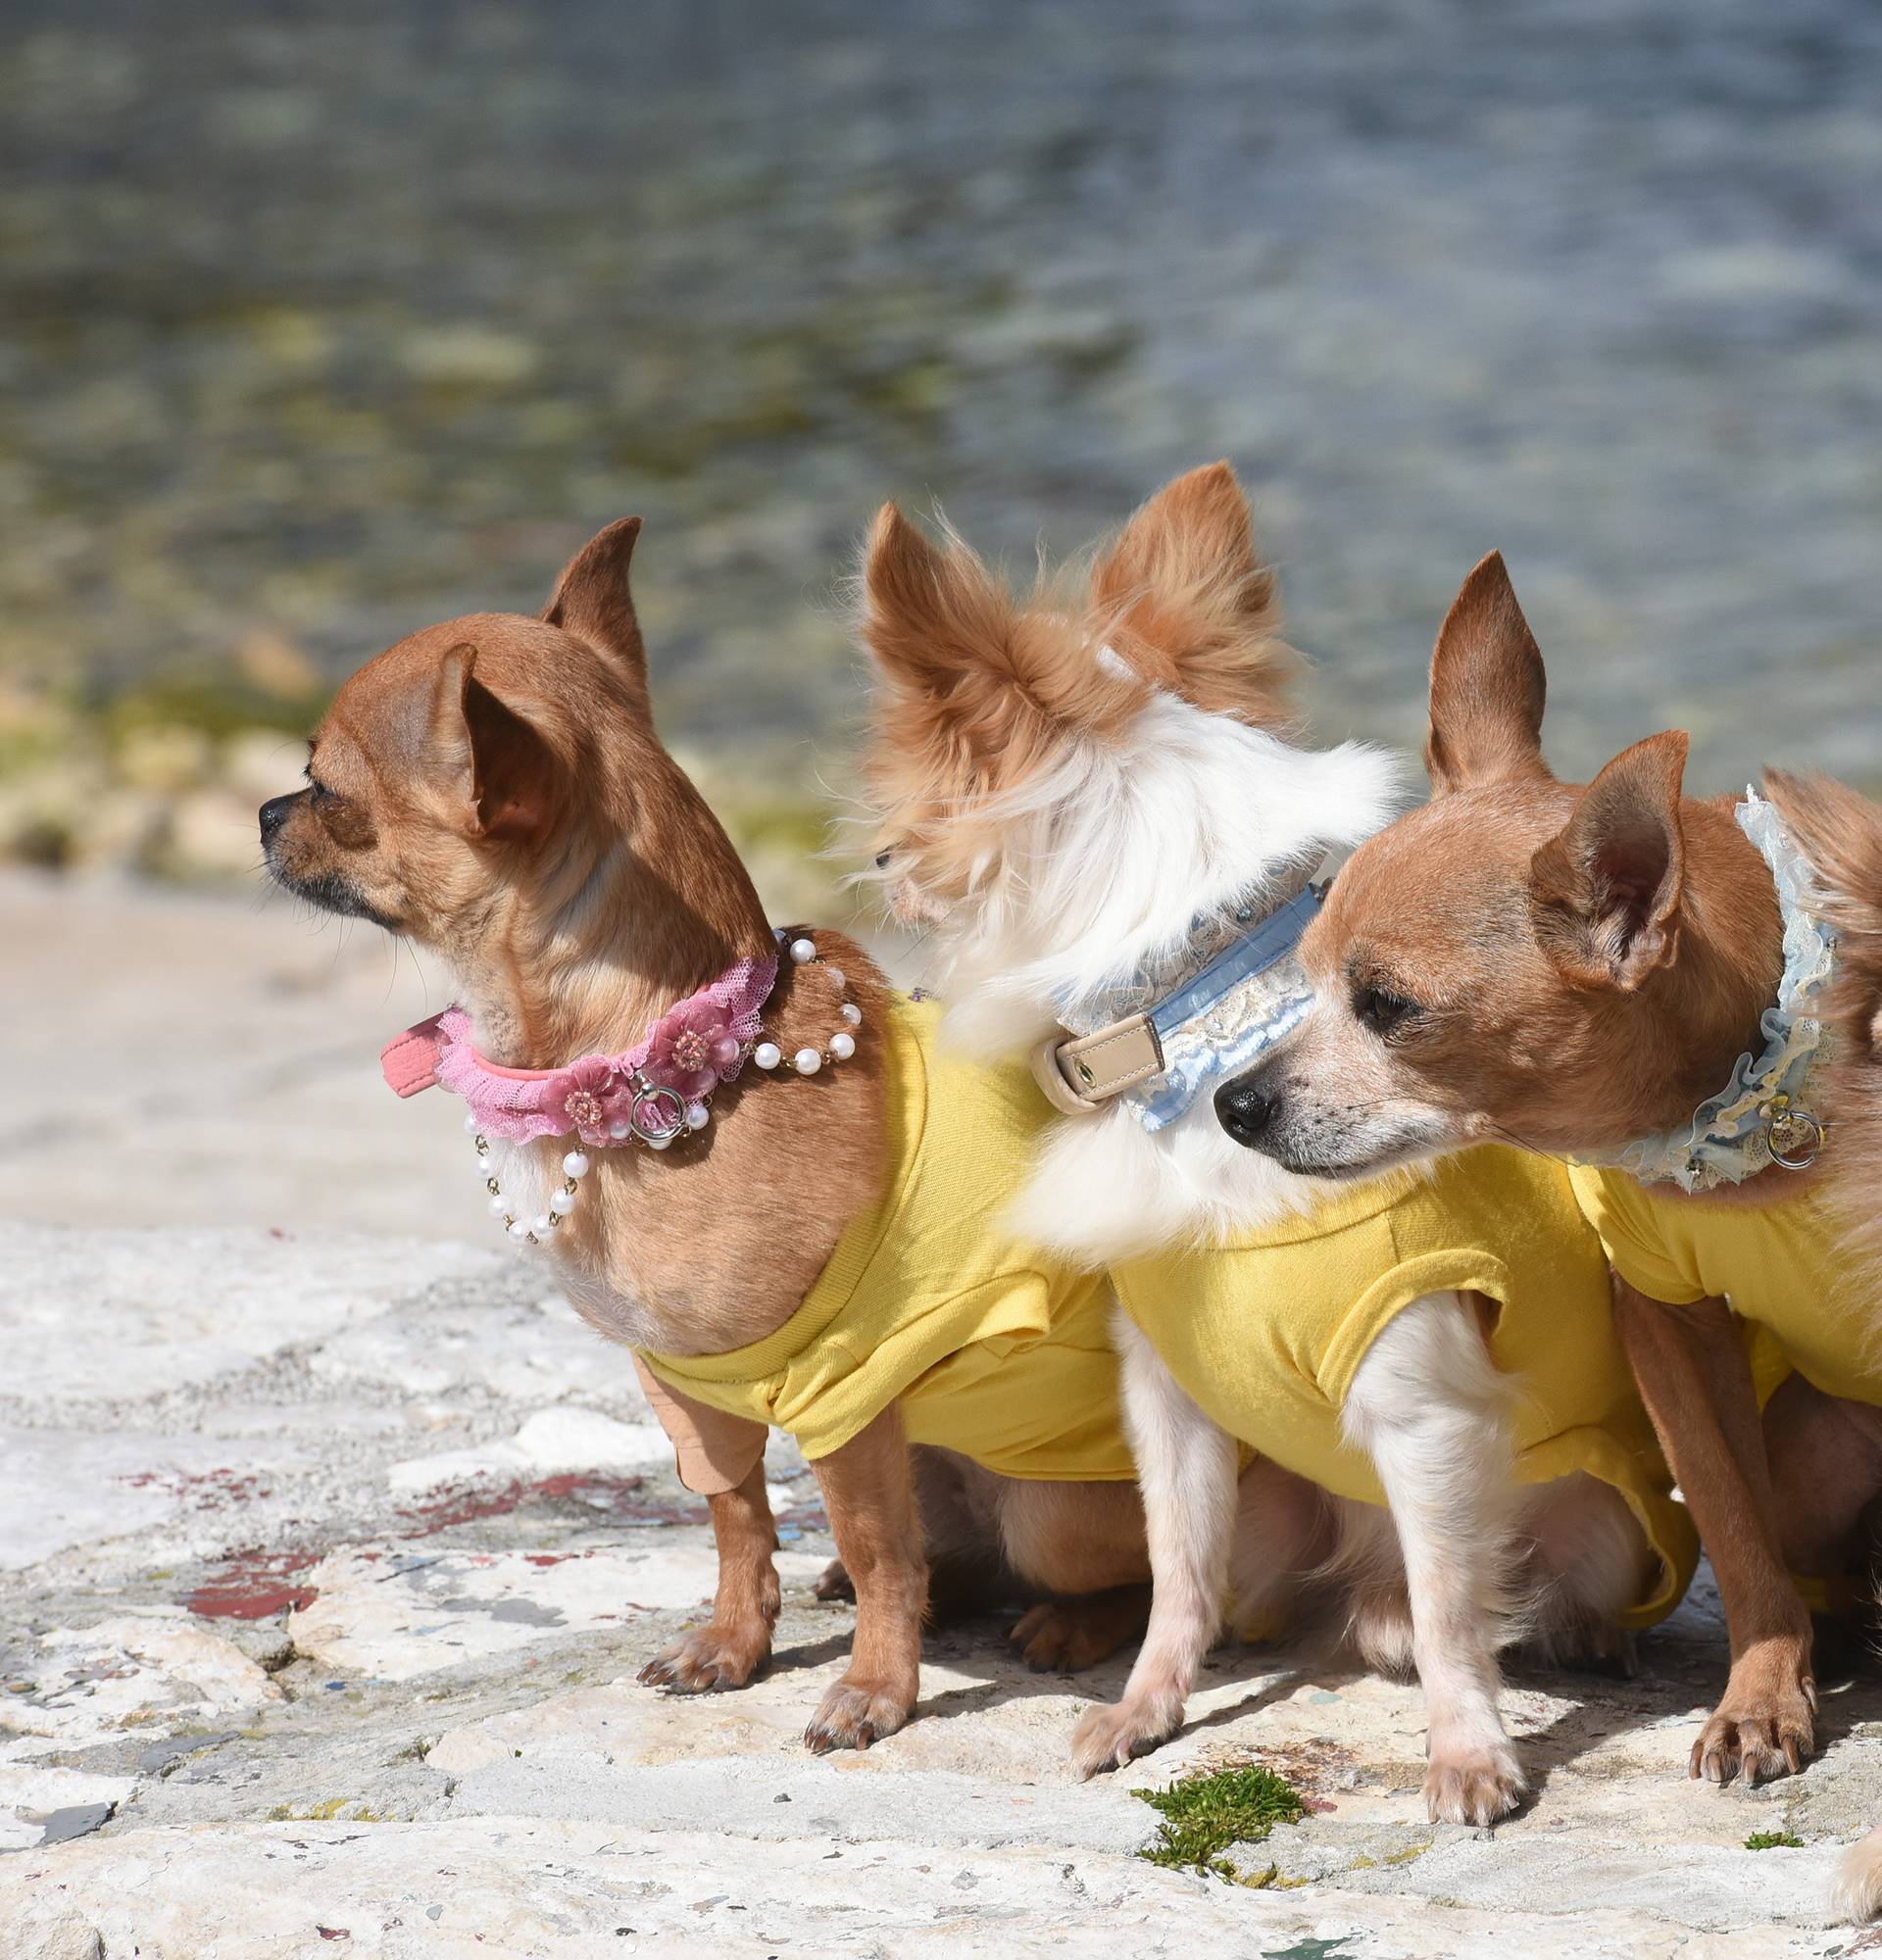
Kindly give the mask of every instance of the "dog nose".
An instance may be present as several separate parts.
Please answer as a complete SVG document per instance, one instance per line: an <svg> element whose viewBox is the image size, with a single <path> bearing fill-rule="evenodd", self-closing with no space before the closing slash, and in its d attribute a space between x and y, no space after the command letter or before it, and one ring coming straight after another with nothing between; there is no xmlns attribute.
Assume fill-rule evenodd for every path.
<svg viewBox="0 0 1882 1960"><path fill-rule="evenodd" d="M1218 1090L1213 1100L1218 1121L1232 1140L1245 1147L1254 1147L1267 1128L1276 1104L1247 1078L1229 1083Z"/></svg>
<svg viewBox="0 0 1882 1960"><path fill-rule="evenodd" d="M262 840L265 845L284 824L298 799L297 793L273 798L261 806L258 813Z"/></svg>

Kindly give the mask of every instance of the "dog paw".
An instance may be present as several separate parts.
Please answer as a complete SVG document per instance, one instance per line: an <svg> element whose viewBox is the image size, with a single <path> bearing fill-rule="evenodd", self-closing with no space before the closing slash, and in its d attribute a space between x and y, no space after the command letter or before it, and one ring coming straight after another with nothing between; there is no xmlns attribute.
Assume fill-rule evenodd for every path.
<svg viewBox="0 0 1882 1960"><path fill-rule="evenodd" d="M1432 1760L1422 1788L1430 1820L1482 1827L1493 1825L1513 1812L1526 1792L1526 1782L1512 1749L1506 1745L1473 1749Z"/></svg>
<svg viewBox="0 0 1882 1960"><path fill-rule="evenodd" d="M1009 1642L1018 1649L1027 1666L1036 1671L1068 1674L1095 1664L1113 1650L1116 1642L1106 1628L1093 1625L1072 1607L1045 1601L1030 1608L1009 1632Z"/></svg>
<svg viewBox="0 0 1882 1960"><path fill-rule="evenodd" d="M1154 1750L1174 1734L1181 1722L1181 1703L1173 1709L1164 1708L1148 1697L1137 1697L1114 1704L1097 1704L1087 1711L1074 1733L1070 1751L1072 1768L1084 1779L1127 1765L1135 1758Z"/></svg>
<svg viewBox="0 0 1882 1960"><path fill-rule="evenodd" d="M811 1588L814 1595L818 1601L855 1603L856 1597L854 1583L841 1559L832 1559Z"/></svg>
<svg viewBox="0 0 1882 1960"><path fill-rule="evenodd" d="M902 1729L913 1707L913 1695L877 1683L844 1679L827 1692L818 1710L805 1731L805 1743L815 1754L823 1755L839 1749L867 1750L875 1741Z"/></svg>
<svg viewBox="0 0 1882 1960"><path fill-rule="evenodd" d="M639 1684L684 1693L742 1688L748 1684L768 1658L770 1643L769 1627L744 1632L713 1623L692 1632L650 1661L638 1674Z"/></svg>
<svg viewBox="0 0 1882 1960"><path fill-rule="evenodd" d="M1750 1709L1722 1703L1708 1720L1693 1746L1688 1774L1723 1786L1739 1775L1754 1784L1800 1771L1813 1749L1814 1686L1807 1683L1781 1705Z"/></svg>
<svg viewBox="0 0 1882 1960"><path fill-rule="evenodd" d="M1128 1587L1033 1605L1010 1631L1009 1639L1032 1669L1069 1674L1096 1665L1126 1643L1142 1636L1149 1612L1146 1589Z"/></svg>

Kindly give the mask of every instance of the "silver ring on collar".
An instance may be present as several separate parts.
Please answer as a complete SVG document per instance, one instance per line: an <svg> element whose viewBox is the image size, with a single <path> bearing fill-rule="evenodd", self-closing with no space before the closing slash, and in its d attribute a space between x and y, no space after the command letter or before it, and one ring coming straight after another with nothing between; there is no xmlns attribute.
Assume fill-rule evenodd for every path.
<svg viewBox="0 0 1882 1960"><path fill-rule="evenodd" d="M1767 1129L1766 1139L1772 1160L1783 1168L1794 1171L1808 1168L1814 1162L1824 1143L1823 1125L1808 1111L1790 1107L1773 1117Z"/></svg>
<svg viewBox="0 0 1882 1960"><path fill-rule="evenodd" d="M685 1130L685 1102L678 1093L665 1085L647 1084L635 1092L629 1114L629 1123L635 1134L648 1144L669 1142ZM669 1106L671 1111L671 1122L666 1122L661 1119Z"/></svg>

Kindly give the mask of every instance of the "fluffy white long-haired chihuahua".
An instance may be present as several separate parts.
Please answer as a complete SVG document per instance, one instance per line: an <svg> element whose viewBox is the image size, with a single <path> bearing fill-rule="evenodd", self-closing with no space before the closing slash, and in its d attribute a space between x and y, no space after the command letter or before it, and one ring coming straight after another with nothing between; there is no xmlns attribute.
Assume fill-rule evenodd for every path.
<svg viewBox="0 0 1882 1960"><path fill-rule="evenodd" d="M1041 1081L1070 1110L1084 1082L1149 1068L1141 1052L1060 1051L1068 1038L1116 1021L1119 1004L1177 989L1244 927L1283 908L1326 856L1350 848L1389 819L1402 793L1398 763L1356 743L1314 752L1296 741L1287 704L1297 659L1280 639L1275 579L1257 557L1248 502L1229 466L1219 464L1180 477L1149 502L1090 566L1018 601L956 536L934 546L891 506L880 513L867 548L862 633L879 670L874 740L866 763L879 875L894 915L924 930L952 1039L986 1057L1044 1043ZM1430 1706L1428 1803L1433 1818L1491 1823L1519 1801L1525 1782L1498 1711L1498 1650L1517 1623L1587 1637L1632 1598L1646 1548L1640 1528L1611 1489L1579 1476L1523 1491L1513 1475L1509 1416L1519 1388L1493 1363L1472 1298L1444 1291L1399 1311L1361 1364L1344 1410L1346 1440L1368 1453L1390 1507L1325 1497L1317 1517L1274 1524L1263 1570L1231 1551L1237 1449L1120 1313L1127 1416L1143 1487L1156 1590L1149 1632L1120 1704L1089 1710L1072 1745L1085 1774L1129 1760L1172 1735L1232 1588L1239 1616L1259 1615L1307 1564L1328 1558L1347 1591L1350 1634L1371 1665L1417 1669ZM1207 1079L1178 1115L1152 1129L1119 1097L1057 1123L1013 1221L1026 1237L1096 1264L1256 1230L1313 1208L1327 1189L1235 1144L1216 1119Z"/></svg>

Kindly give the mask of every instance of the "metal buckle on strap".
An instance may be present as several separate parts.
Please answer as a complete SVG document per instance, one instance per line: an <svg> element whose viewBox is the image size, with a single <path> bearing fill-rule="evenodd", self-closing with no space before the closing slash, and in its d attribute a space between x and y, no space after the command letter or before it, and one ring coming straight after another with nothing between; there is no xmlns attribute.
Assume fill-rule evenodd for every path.
<svg viewBox="0 0 1882 1960"><path fill-rule="evenodd" d="M1078 1115L1096 1113L1106 1102L1137 1084L1163 1072L1164 1065L1160 1039L1149 1017L1140 1012L1087 1036L1051 1035L1036 1045L1030 1057L1033 1073L1047 1099L1064 1113Z"/></svg>

